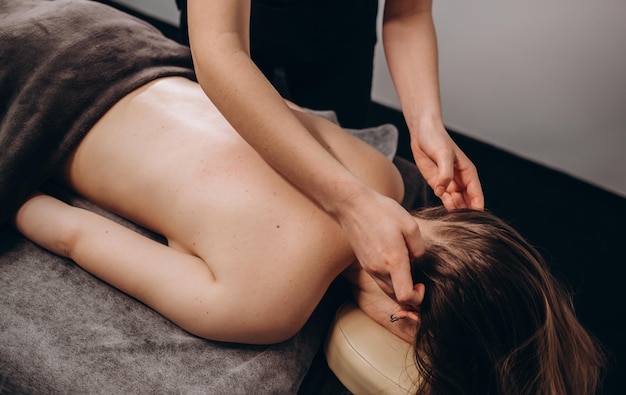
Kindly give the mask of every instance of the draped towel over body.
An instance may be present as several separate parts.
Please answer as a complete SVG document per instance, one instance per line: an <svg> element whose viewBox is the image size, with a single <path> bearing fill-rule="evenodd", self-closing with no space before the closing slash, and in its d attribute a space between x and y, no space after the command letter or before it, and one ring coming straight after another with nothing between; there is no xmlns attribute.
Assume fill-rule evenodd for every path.
<svg viewBox="0 0 626 395"><path fill-rule="evenodd" d="M133 90L156 78L176 75L194 79L190 52L188 48L165 38L157 29L138 19L131 17L112 8L93 1L69 0L0 0L0 222L6 221L29 196L57 171L63 162L93 125L119 100Z"/></svg>

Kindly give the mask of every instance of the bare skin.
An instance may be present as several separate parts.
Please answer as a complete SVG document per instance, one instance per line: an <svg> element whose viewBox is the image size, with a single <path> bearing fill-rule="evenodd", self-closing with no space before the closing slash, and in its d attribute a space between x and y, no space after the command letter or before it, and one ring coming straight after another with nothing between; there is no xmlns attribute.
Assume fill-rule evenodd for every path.
<svg viewBox="0 0 626 395"><path fill-rule="evenodd" d="M357 301L365 301L364 311L381 324L388 322L391 313L415 319L382 291L358 265L344 231L334 218L278 173L231 127L197 84L180 77L170 77L153 82L129 94L114 106L90 131L66 163L63 179L68 186L91 201L166 237L169 246L162 245L95 214L70 206L46 195L36 195L24 204L16 216L16 226L26 237L58 254L69 257L91 273L145 303L191 333L214 340L250 343L272 343L288 339L304 325L333 279L350 267L349 278L356 286ZM318 143L356 177L382 195L399 202L403 195L402 180L395 167L374 149L326 120L292 109L293 113L307 128ZM410 341L406 329L392 329L398 335Z"/></svg>
<svg viewBox="0 0 626 395"><path fill-rule="evenodd" d="M410 271L410 259L424 254L424 246L419 229L406 211L384 199L346 169L314 141L299 118L294 116L278 93L250 58L250 0L210 1L188 0L189 39L198 81L205 92L244 139L282 175L320 205L340 223L361 265L375 280L384 292L405 304L417 307L421 303L423 294L413 286ZM413 154L417 165L427 181L448 209L469 207L482 210L485 203L476 167L451 139L443 125L440 102L436 36L432 16L432 0L386 0L383 21L383 41L390 72L410 131Z"/></svg>

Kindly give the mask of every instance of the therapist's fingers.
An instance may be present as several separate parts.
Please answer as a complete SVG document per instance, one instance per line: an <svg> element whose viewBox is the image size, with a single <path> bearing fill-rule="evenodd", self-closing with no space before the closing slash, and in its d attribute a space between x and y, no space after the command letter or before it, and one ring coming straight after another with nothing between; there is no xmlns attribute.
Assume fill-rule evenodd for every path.
<svg viewBox="0 0 626 395"><path fill-rule="evenodd" d="M478 210L484 210L484 196L476 167L463 152L457 149L455 168L455 173L453 181L449 184L446 198L442 197L442 201L447 209L464 208L468 208Z"/></svg>
<svg viewBox="0 0 626 395"><path fill-rule="evenodd" d="M394 287L395 300L402 305L407 306L408 309L413 310L418 309L424 298L424 288L414 286L409 272L408 281L404 281L408 278L404 276L392 276L392 280Z"/></svg>
<svg viewBox="0 0 626 395"><path fill-rule="evenodd" d="M445 193L454 177L454 157L452 149L443 149L435 153L433 160L437 169L437 173L435 183L433 189L436 195L440 198Z"/></svg>
<svg viewBox="0 0 626 395"><path fill-rule="evenodd" d="M423 300L424 296L424 288L422 284L414 284L411 272L410 260L407 253L405 259L397 260L387 266L388 271L384 272L370 272L370 274L381 289L390 297L394 299L400 304L406 306L408 310L413 310L417 309Z"/></svg>
<svg viewBox="0 0 626 395"><path fill-rule="evenodd" d="M414 284L411 273L410 262L407 256L406 262L402 265L395 268L395 270L390 272L391 280L393 287L394 296L397 302L405 306L409 306L414 309L417 309L423 300L424 294L424 285Z"/></svg>
<svg viewBox="0 0 626 395"><path fill-rule="evenodd" d="M411 259L422 256L425 252L425 247L417 221L411 216L405 226L403 233L404 240L409 254L405 257L399 265L396 265L390 273L396 299L400 303L416 307L420 305L423 299L423 293L420 287L415 287L411 273Z"/></svg>
<svg viewBox="0 0 626 395"><path fill-rule="evenodd" d="M481 184L479 178L477 170L474 167L474 171L470 173L470 179L467 184L464 192L465 196L465 201L469 203L469 208L476 210L484 210L485 201L483 192Z"/></svg>
<svg viewBox="0 0 626 395"><path fill-rule="evenodd" d="M444 174L440 172L437 177L435 184L434 191L436 196L440 198L442 198L446 192L449 187L451 181L446 174Z"/></svg>
<svg viewBox="0 0 626 395"><path fill-rule="evenodd" d="M410 258L416 258L422 256L425 252L425 248L424 244L419 227L415 218L411 217L408 222L403 233L404 240L410 256Z"/></svg>

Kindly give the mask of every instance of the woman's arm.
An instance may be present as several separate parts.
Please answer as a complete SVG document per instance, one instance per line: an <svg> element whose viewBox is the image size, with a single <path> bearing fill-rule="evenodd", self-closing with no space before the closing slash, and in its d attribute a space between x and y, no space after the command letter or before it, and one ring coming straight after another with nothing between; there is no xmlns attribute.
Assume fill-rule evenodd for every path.
<svg viewBox="0 0 626 395"><path fill-rule="evenodd" d="M432 0L386 0L385 7L383 29L383 37L385 52L390 71L411 136L412 148L415 160L422 174L447 208L463 208L484 209L484 199L481 186L475 166L451 139L443 126L439 87L437 43L432 14Z"/></svg>
<svg viewBox="0 0 626 395"><path fill-rule="evenodd" d="M18 211L15 218L15 226L24 236L41 246L59 255L70 258L87 271L120 290L140 300L183 328L199 335L208 337L211 327L201 319L208 315L202 310L216 305L215 300L205 301L211 297L216 283L213 274L206 263L199 258L178 251L143 236L123 226L92 212L71 206L49 195L37 194L29 199Z"/></svg>
<svg viewBox="0 0 626 395"><path fill-rule="evenodd" d="M250 0L213 1L189 0L188 5L190 43L199 83L224 116L249 144L272 166L337 219L344 229L359 261L388 293L404 303L418 305L422 297L413 289L408 259L423 252L419 231L409 214L394 201L375 192L347 170L320 145L291 111L277 92L254 64L249 55L249 26Z"/></svg>

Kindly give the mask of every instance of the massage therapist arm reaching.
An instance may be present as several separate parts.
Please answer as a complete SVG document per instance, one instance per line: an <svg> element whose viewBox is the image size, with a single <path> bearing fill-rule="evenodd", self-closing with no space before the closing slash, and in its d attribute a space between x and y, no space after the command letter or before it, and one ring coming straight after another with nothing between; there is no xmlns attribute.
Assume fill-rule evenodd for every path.
<svg viewBox="0 0 626 395"><path fill-rule="evenodd" d="M451 139L443 125L439 89L437 42L432 13L432 0L386 0L383 21L383 42L388 65L411 136L411 145L415 161L422 174L447 209L468 208L480 210L484 209L484 199L476 168L468 158Z"/></svg>
<svg viewBox="0 0 626 395"><path fill-rule="evenodd" d="M241 135L265 160L337 219L346 233L361 265L370 273L385 292L394 296L401 303L416 306L421 302L423 292L420 286L414 287L410 273L409 262L411 257L422 255L423 246L418 227L408 214L394 201L380 195L365 185L344 168L334 157L317 144L301 120L289 109L275 89L251 60L249 36L250 0L234 0L226 2L212 2L189 0L188 5L189 39L199 83L227 119ZM447 192L439 195L448 207L470 206L482 209L482 195L475 169L450 139L440 122L433 128L411 128L417 155L416 160L431 186L438 192L442 186ZM425 81L436 76L429 53L428 60L416 70L427 72L419 78L409 76L409 80L415 87L400 92L403 102L414 99L420 89L427 88L426 99L417 103L414 109L408 108L409 119L427 120L427 115L440 114L436 77L432 84ZM387 6L398 26L404 26L402 15L413 9ZM395 62L394 75L406 78L409 73L404 61ZM432 41L429 35L425 40L414 40L417 44L416 53L426 49L419 47ZM390 54L394 60L403 48L396 46ZM403 32L392 29L390 36L400 36ZM423 34L425 29L418 29L412 34ZM427 23L425 33L430 34Z"/></svg>

